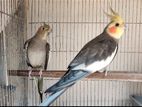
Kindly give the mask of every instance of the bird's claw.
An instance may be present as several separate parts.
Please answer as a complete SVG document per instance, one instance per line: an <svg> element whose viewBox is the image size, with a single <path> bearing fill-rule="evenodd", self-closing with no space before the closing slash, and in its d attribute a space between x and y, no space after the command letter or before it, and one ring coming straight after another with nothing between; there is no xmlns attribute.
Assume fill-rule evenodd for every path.
<svg viewBox="0 0 142 107"><path fill-rule="evenodd" d="M107 70L103 71L105 72L105 78L107 76L108 72Z"/></svg>
<svg viewBox="0 0 142 107"><path fill-rule="evenodd" d="M46 92L45 95L46 99L48 96L48 94Z"/></svg>
<svg viewBox="0 0 142 107"><path fill-rule="evenodd" d="M42 76L42 70L40 70L39 75L41 79Z"/></svg>
<svg viewBox="0 0 142 107"><path fill-rule="evenodd" d="M30 81L32 79L31 75L32 71L31 69L29 72L28 78L29 76Z"/></svg>

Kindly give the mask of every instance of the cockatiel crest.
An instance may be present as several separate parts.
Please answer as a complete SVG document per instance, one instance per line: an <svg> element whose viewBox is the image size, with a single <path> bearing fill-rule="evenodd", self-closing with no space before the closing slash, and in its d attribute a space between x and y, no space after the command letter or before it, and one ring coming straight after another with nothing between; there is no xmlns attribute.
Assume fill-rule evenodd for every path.
<svg viewBox="0 0 142 107"><path fill-rule="evenodd" d="M124 30L125 26L124 21L120 15L111 8L110 9L112 13L113 14L109 14L105 12L110 19L111 21L108 25L105 30L106 30L107 33L111 36L116 39L120 39L120 38L124 32Z"/></svg>
<svg viewBox="0 0 142 107"><path fill-rule="evenodd" d="M124 21L118 13L116 12L110 7L110 9L112 13L112 15L111 15L107 13L106 14L110 17L111 21L118 21L124 23Z"/></svg>

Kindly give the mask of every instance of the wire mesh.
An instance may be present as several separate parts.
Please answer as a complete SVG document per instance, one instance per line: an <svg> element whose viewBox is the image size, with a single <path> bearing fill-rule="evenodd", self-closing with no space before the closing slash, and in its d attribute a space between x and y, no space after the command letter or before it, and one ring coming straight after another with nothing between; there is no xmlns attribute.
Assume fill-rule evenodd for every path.
<svg viewBox="0 0 142 107"><path fill-rule="evenodd" d="M48 69L53 70L57 69L58 70L66 69L71 60L72 60L84 44L101 33L109 21L109 20L105 15L103 11L109 12L109 5L110 0L46 0L41 2L38 0L30 2L29 5L33 8L30 10L29 17L30 19L28 23L32 30L28 30L30 38L34 34L38 27L44 22L49 23L53 29L53 33L49 36L48 40L51 45L52 59L49 63ZM99 81L91 80L93 81L87 80L89 81L81 81L77 85L70 89L53 104L54 105L114 105L132 105L129 99L129 95L134 94L141 94L141 83L134 83L114 81ZM141 27L141 22L142 18L141 13L141 4L142 4L141 0L111 0L111 5L113 9L120 13L126 22L126 30L124 35L119 43L119 50L117 55L115 59L112 63L107 69L110 70L134 72L142 72L141 61L142 57L141 52L141 39L140 35ZM45 84L47 84L46 90L52 83L49 83L49 78L47 81L45 78ZM135 85L138 86L140 87L135 87ZM54 82L58 80L53 80ZM29 104L32 105L33 103Z"/></svg>
<svg viewBox="0 0 142 107"><path fill-rule="evenodd" d="M72 60L82 47L83 45L101 33L109 21L103 11L109 12L109 5L111 4L112 8L121 14L124 19L126 23L126 30L124 35L119 42L119 48L117 56L111 64L107 69L113 71L142 72L142 41L141 33L142 27L142 7L141 9L142 1L140 0L0 0L0 32L5 30L6 39L7 67L9 70L18 69L27 69L25 62L23 47L23 44L25 40L33 36L37 30L39 26L43 24L44 22L50 25L53 30L51 34L49 35L48 40L51 46L51 57L48 68L50 70L65 70L70 62ZM129 95L134 94L142 95L141 88L141 83L137 82L109 81L97 80L83 80L79 82L60 97L53 105L120 105L118 106L127 105L132 105L129 99ZM20 77L9 77L9 83L15 86L17 90L12 91L1 86L0 91L2 94L0 96L0 105L38 105L39 101L35 84L33 80L29 80L24 77ZM45 89L58 80L45 78L44 83L45 84L44 89ZM24 6L25 1L28 5L25 11ZM25 22L25 18L27 18Z"/></svg>
<svg viewBox="0 0 142 107"><path fill-rule="evenodd" d="M48 23L52 26L53 30L53 33L51 33L48 39L51 44L51 49L52 55L54 59L50 62L48 69L66 69L69 63L83 46L86 43L101 33L106 25L109 21L109 20L105 15L103 11L110 12L109 9L109 1L111 0L88 0L90 1L82 0L70 0L72 1L64 0L47 0L41 2L37 0L33 2L31 0L29 3L30 7L32 8L29 13L29 18L30 18L28 23L32 30L28 29L29 38L35 34L35 32L40 25L44 22ZM142 1L138 0L134 1L134 0L130 1L114 0L115 1L111 1L112 8L119 12L126 22L126 30L124 35L120 41L119 46L119 51L117 56L113 62L108 68L108 70L116 70L137 72L141 72L141 66L137 66L141 63L141 44L140 40L141 40L140 34L141 28L141 10L140 6ZM61 61L62 59L62 63L57 63ZM39 8L42 7L44 8Z"/></svg>

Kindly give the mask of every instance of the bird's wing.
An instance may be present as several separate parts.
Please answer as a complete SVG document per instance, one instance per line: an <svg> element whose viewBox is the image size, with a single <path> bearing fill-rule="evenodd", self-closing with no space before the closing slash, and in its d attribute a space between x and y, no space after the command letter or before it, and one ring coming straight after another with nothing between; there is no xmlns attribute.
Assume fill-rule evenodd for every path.
<svg viewBox="0 0 142 107"><path fill-rule="evenodd" d="M24 44L24 49L27 49L28 45L32 38L30 39L28 39Z"/></svg>
<svg viewBox="0 0 142 107"><path fill-rule="evenodd" d="M46 71L47 67L49 58L50 46L48 42L46 45L46 56L44 68Z"/></svg>
<svg viewBox="0 0 142 107"><path fill-rule="evenodd" d="M90 73L86 71L83 71L79 68L75 69L73 68L82 64L86 64L84 65L87 66L95 62L95 61L99 61L104 60L114 52L117 46L117 44L114 40L107 38L106 37L106 36L101 35L99 36L88 43L84 46L74 59L70 64L68 68L67 74L66 72L65 75L61 78L59 82L58 82L53 86L47 90L47 92L51 92L56 90L57 91L67 87L71 85L72 84L73 84L78 80L89 75L91 72Z"/></svg>
<svg viewBox="0 0 142 107"><path fill-rule="evenodd" d="M113 51L113 49L109 49L110 47L110 43L111 45L110 40L109 42L106 38L105 40L105 36L99 36L97 37L85 45L73 60L69 65L68 68L71 69L81 64L85 64L85 66L86 66L96 61L101 60L106 57L107 57L108 53L112 53L108 51ZM115 49L115 45L113 48Z"/></svg>
<svg viewBox="0 0 142 107"><path fill-rule="evenodd" d="M71 86L76 83L76 82L84 77L88 76L89 74L90 76L90 72L84 71L68 71L68 73L65 73L67 74L63 76L57 83L46 90L45 93L52 93L52 94L58 91L62 90Z"/></svg>
<svg viewBox="0 0 142 107"><path fill-rule="evenodd" d="M46 92L50 93L53 92L59 91L70 86L76 82L76 81L81 79L82 78L87 76L90 75L91 72L83 71L79 69L77 70L73 70L74 67L79 65L85 63L85 65L87 65L93 62L102 58L102 54L105 53L106 48L107 50L107 45L101 43L101 41L99 41L95 43L93 42L95 41L90 41L92 42L88 42L90 43L86 45L85 46L74 59L71 63L68 69L69 69L65 74L60 80L59 82L58 82L47 90Z"/></svg>
<svg viewBox="0 0 142 107"><path fill-rule="evenodd" d="M27 49L29 45L31 40L33 39L31 38L32 39L28 39L24 44L24 48L26 51L26 61L28 66L32 67L32 65L30 63L27 52L28 50Z"/></svg>
<svg viewBox="0 0 142 107"><path fill-rule="evenodd" d="M48 99L49 103L49 104L55 100L61 93L63 91L73 85L79 80L85 77L86 77L91 74L91 72L83 71L85 70L77 69L76 70L73 68L82 64L85 64L86 66L96 61L105 59L106 58L114 51L117 45L118 44L114 42L114 40L109 39L104 36L101 35L99 36L88 43L84 46L74 59L70 64L68 68L68 70L65 74L57 83L46 90L45 93L49 93L52 95L49 98L53 99L50 102ZM110 45L114 44L113 45L113 46Z"/></svg>

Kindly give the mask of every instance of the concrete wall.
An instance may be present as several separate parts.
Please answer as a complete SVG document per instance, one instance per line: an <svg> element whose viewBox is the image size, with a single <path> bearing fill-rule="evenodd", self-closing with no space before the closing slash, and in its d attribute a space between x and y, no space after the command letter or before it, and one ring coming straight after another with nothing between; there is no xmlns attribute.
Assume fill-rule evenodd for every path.
<svg viewBox="0 0 142 107"><path fill-rule="evenodd" d="M23 52L24 36L25 38L27 34L26 31L26 26L27 24L25 20L25 10L23 6L24 6L24 0L0 0L0 32L3 32L3 34L1 34L1 39L0 37L1 43L1 47L0 51L1 55L0 58L1 66L2 67L0 68L4 70L0 70L0 93L1 91L0 98L0 105L8 105L6 106L15 105L27 105L26 102L27 102L27 98L26 98L28 93L26 91L28 87L28 85L26 85L28 80L27 80L23 77L17 77L19 76L13 77L8 77L8 80L6 79L7 70L25 69L24 50ZM5 87L5 82L6 82L8 81L8 83L9 87ZM7 57L4 59L3 55ZM3 64L6 66L2 66Z"/></svg>

